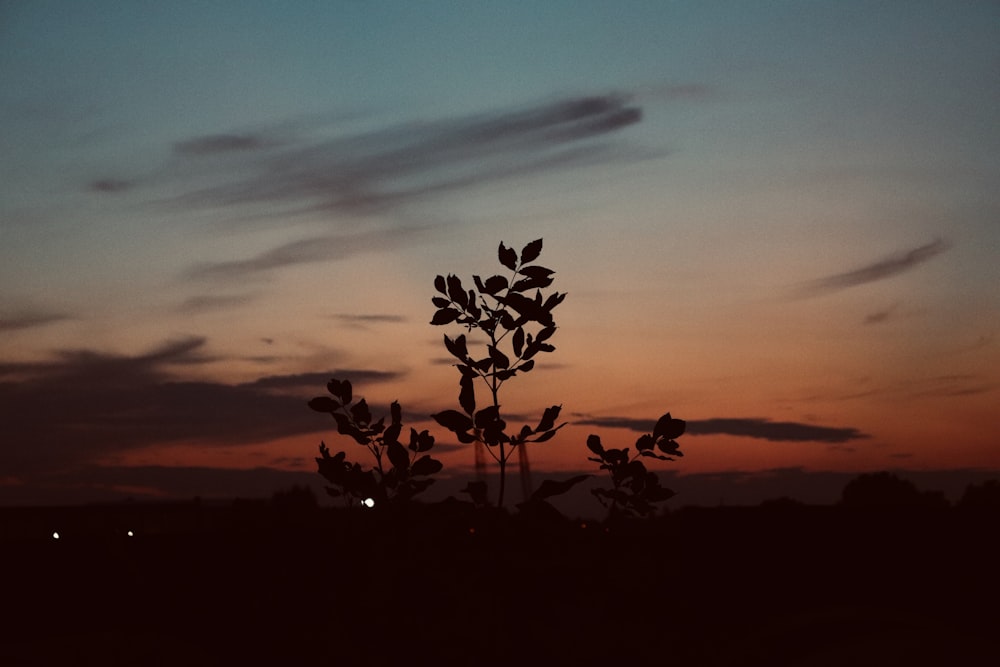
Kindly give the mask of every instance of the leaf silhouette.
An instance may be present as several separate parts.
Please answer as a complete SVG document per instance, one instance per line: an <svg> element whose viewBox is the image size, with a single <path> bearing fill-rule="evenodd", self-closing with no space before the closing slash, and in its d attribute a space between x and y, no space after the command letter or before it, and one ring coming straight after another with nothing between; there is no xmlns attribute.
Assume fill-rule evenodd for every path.
<svg viewBox="0 0 1000 667"><path fill-rule="evenodd" d="M514 310L527 320L532 321L536 321L544 325L549 325L553 324L551 315L533 300L529 299L518 292L510 292L503 297L500 301Z"/></svg>
<svg viewBox="0 0 1000 667"><path fill-rule="evenodd" d="M498 275L494 275L487 279L485 283L485 287L482 291L492 296L508 288L508 281L506 277Z"/></svg>
<svg viewBox="0 0 1000 667"><path fill-rule="evenodd" d="M387 451L389 459L393 466L398 469L406 469L409 465L409 456L405 447L397 441L388 442Z"/></svg>
<svg viewBox="0 0 1000 667"><path fill-rule="evenodd" d="M472 375L463 374L460 380L460 389L459 402L464 411L470 416L474 414L476 406L475 399L475 394Z"/></svg>
<svg viewBox="0 0 1000 667"><path fill-rule="evenodd" d="M517 252L512 248L508 248L501 241L498 250L498 258L501 264L507 268L513 271L517 269Z"/></svg>
<svg viewBox="0 0 1000 667"><path fill-rule="evenodd" d="M685 432L686 426L686 422L682 420L672 418L669 412L659 419L656 424L653 431L653 437L657 439L662 438L669 440L673 440L679 437Z"/></svg>
<svg viewBox="0 0 1000 667"><path fill-rule="evenodd" d="M511 289L515 291L525 291L531 289L548 287L553 281L552 275L554 271L543 267L535 266L521 268L521 272L525 277L515 283Z"/></svg>
<svg viewBox="0 0 1000 667"><path fill-rule="evenodd" d="M322 396L311 399L308 404L310 408L318 412L331 412L331 413L340 408L340 403L331 398Z"/></svg>
<svg viewBox="0 0 1000 667"><path fill-rule="evenodd" d="M648 434L644 434L638 438L635 444L637 450L641 451L652 450L655 446L655 442L652 436Z"/></svg>
<svg viewBox="0 0 1000 667"><path fill-rule="evenodd" d="M525 337L525 333L523 327L518 327L515 331L512 338L512 349L516 358L521 358L524 349Z"/></svg>
<svg viewBox="0 0 1000 667"><path fill-rule="evenodd" d="M533 261L539 257L541 252L543 243L542 239L537 239L527 244L521 251L521 263L525 264Z"/></svg>
<svg viewBox="0 0 1000 667"><path fill-rule="evenodd" d="M431 321L431 325L444 325L449 324L457 320L461 313L455 309L448 307L450 308L443 308L436 311Z"/></svg>
<svg viewBox="0 0 1000 667"><path fill-rule="evenodd" d="M561 481L556 481L549 479L544 480L537 490L531 496L531 500L540 500L565 493L577 484L592 476L588 474L583 474Z"/></svg>
<svg viewBox="0 0 1000 667"><path fill-rule="evenodd" d="M469 297L462 285L460 278L457 276L449 274L447 278L448 295L451 300L463 309L467 308L469 303Z"/></svg>
<svg viewBox="0 0 1000 667"><path fill-rule="evenodd" d="M553 429L555 422L558 417L561 410L561 405L556 405L545 409L543 416L536 429L536 431L547 431Z"/></svg>
<svg viewBox="0 0 1000 667"><path fill-rule="evenodd" d="M476 413L475 418L475 426L478 428L486 428L490 425L495 423L500 419L499 412L499 408L496 406L489 406Z"/></svg>
<svg viewBox="0 0 1000 667"><path fill-rule="evenodd" d="M350 408L351 415L358 426L366 426L370 424L372 416L366 400L363 397L361 400Z"/></svg>
<svg viewBox="0 0 1000 667"><path fill-rule="evenodd" d="M352 400L352 387L350 382L346 380L342 381L331 379L327 385L328 392L339 398L344 405L350 404Z"/></svg>
<svg viewBox="0 0 1000 667"><path fill-rule="evenodd" d="M398 443L402 427L400 423L394 423L386 429L383 435L383 443L387 445L394 443Z"/></svg>
<svg viewBox="0 0 1000 667"><path fill-rule="evenodd" d="M445 410L431 415L440 425L454 432L462 432L467 431L473 427L473 422L470 417L455 410Z"/></svg>
<svg viewBox="0 0 1000 667"><path fill-rule="evenodd" d="M409 448L419 453L424 452L432 448L434 443L434 437L430 435L429 431L425 429L419 433L411 427L410 442Z"/></svg>
<svg viewBox="0 0 1000 667"><path fill-rule="evenodd" d="M499 369L505 369L509 368L510 364L509 358L500 350L496 347L492 345L488 345L489 354L494 366Z"/></svg>
<svg viewBox="0 0 1000 667"><path fill-rule="evenodd" d="M455 357L461 361L465 362L468 358L468 353L466 336L463 334L452 340L445 333L444 338L444 343L447 350Z"/></svg>
<svg viewBox="0 0 1000 667"><path fill-rule="evenodd" d="M670 454L675 456L682 457L683 455L679 448L679 443L672 440L660 440L658 444L659 449L666 454Z"/></svg>
<svg viewBox="0 0 1000 667"><path fill-rule="evenodd" d="M414 462L410 468L411 474L424 476L435 474L443 468L442 462L432 458L427 454Z"/></svg>

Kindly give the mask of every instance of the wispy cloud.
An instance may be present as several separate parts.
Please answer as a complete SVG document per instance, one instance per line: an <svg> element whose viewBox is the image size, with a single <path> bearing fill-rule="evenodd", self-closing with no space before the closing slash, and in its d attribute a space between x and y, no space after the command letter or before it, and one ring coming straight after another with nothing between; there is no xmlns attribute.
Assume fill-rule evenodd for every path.
<svg viewBox="0 0 1000 667"><path fill-rule="evenodd" d="M130 181L115 179L99 179L89 183L88 188L91 192L106 193L119 193L130 189L135 185Z"/></svg>
<svg viewBox="0 0 1000 667"><path fill-rule="evenodd" d="M263 136L252 134L220 134L197 137L188 140L175 143L174 150L178 155L193 156L212 155L222 153L244 152L265 149L273 146L277 143Z"/></svg>
<svg viewBox="0 0 1000 667"><path fill-rule="evenodd" d="M379 230L356 234L338 234L314 237L291 242L263 252L250 258L199 264L188 270L188 278L240 278L300 264L326 262L346 259L361 253L384 251L414 242L425 229L418 227L410 227L401 229Z"/></svg>
<svg viewBox="0 0 1000 667"><path fill-rule="evenodd" d="M870 325L881 324L889 320L893 313L897 310L898 304L870 313L864 318L864 325Z"/></svg>
<svg viewBox="0 0 1000 667"><path fill-rule="evenodd" d="M196 314L226 310L244 305L252 301L255 296L248 294L236 294L232 295L199 295L188 298L177 307L178 312L186 314Z"/></svg>
<svg viewBox="0 0 1000 667"><path fill-rule="evenodd" d="M404 322L405 318L401 316L389 314L335 314L332 317L350 327L359 328L367 328L368 325L386 323L397 323Z"/></svg>
<svg viewBox="0 0 1000 667"><path fill-rule="evenodd" d="M389 381L401 378L404 374L399 372L364 369L341 369L334 371L305 373L262 377L254 381L239 386L252 389L293 389L306 388L318 394L325 392L327 383L333 378L348 379L356 386Z"/></svg>
<svg viewBox="0 0 1000 667"><path fill-rule="evenodd" d="M939 239L905 252L882 259L856 269L811 281L798 288L795 293L800 297L817 296L893 277L910 270L948 250L952 246L947 241Z"/></svg>
<svg viewBox="0 0 1000 667"><path fill-rule="evenodd" d="M841 391L824 392L802 397L801 400L813 401L870 399L874 397L882 397L903 400L958 397L981 394L996 391L998 386L987 377L975 374L955 374L914 378L890 384L869 387L863 382L854 383L865 388L860 390L848 389Z"/></svg>
<svg viewBox="0 0 1000 667"><path fill-rule="evenodd" d="M267 202L295 210L333 210L359 212L382 210L417 198L522 175L556 170L611 159L607 146L590 142L640 122L643 113L624 96L605 95L567 99L523 108L434 121L403 124L351 135L283 144L255 134L224 134L190 139L174 145L177 155L189 157L233 155L232 178L219 184L190 191L178 200L193 206L223 206Z"/></svg>
<svg viewBox="0 0 1000 667"><path fill-rule="evenodd" d="M774 441L793 441L838 443L867 438L866 434L855 428L844 428L820 426L795 422L776 422L763 418L713 418L704 420L687 420L687 435L732 435ZM602 417L577 420L575 424L615 428L622 428L642 433L652 432L656 420L635 419L620 417Z"/></svg>
<svg viewBox="0 0 1000 667"><path fill-rule="evenodd" d="M69 315L59 313L28 311L11 313L6 315L0 314L0 332L26 329L39 327L70 319Z"/></svg>
<svg viewBox="0 0 1000 667"><path fill-rule="evenodd" d="M866 434L853 427L839 428L792 422L777 422L761 418L715 418L706 420L689 422L688 433L695 435L726 434L776 441L803 441L837 443L867 438Z"/></svg>

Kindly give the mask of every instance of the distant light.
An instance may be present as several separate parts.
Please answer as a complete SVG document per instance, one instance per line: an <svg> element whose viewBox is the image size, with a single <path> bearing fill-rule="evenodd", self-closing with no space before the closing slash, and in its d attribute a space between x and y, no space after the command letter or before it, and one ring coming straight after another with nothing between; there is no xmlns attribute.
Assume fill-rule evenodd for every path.
<svg viewBox="0 0 1000 667"><path fill-rule="evenodd" d="M128 537L132 537L134 536L134 532L132 530L128 530L126 534L127 534Z"/></svg>
<svg viewBox="0 0 1000 667"><path fill-rule="evenodd" d="M60 539L60 536L58 532L53 532L52 535L53 539L57 540Z"/></svg>
<svg viewBox="0 0 1000 667"><path fill-rule="evenodd" d="M362 504L366 507L370 508L374 507L375 503L374 499L369 497L362 501Z"/></svg>

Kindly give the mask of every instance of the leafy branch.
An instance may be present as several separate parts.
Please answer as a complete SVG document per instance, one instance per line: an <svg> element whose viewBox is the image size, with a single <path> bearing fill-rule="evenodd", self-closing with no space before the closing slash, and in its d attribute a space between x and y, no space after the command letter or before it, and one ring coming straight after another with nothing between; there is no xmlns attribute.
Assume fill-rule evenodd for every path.
<svg viewBox="0 0 1000 667"><path fill-rule="evenodd" d="M673 461L675 457L683 456L676 441L686 430L686 421L672 418L667 412L656 423L652 433L640 436L635 443L636 455L630 457L628 449L605 449L598 435L589 435L586 445L595 456L587 459L600 464L600 469L607 470L612 484L610 489L598 488L591 491L607 509L610 517L639 515L648 516L656 510L654 504L670 499L676 492L661 486L657 473L648 471L640 456L663 461Z"/></svg>
<svg viewBox="0 0 1000 667"><path fill-rule="evenodd" d="M503 506L507 462L514 451L530 442L543 442L552 438L566 423L556 424L562 406L556 405L546 408L536 426L524 425L517 433L507 434L507 422L501 417L500 388L517 374L530 372L534 368L536 354L553 352L556 348L549 341L557 330L552 312L564 299L567 294L555 292L543 297L542 290L552 285L554 270L533 263L541 255L542 239L527 244L519 253L500 242L497 259L510 275L473 276L474 289L466 288L459 277L451 274L435 276L434 285L439 294L431 299L437 309L431 320L432 325L462 324L469 333L477 329L487 336L486 355L479 357L471 353L466 335L462 334L453 339L444 334L445 347L456 360L460 375L459 410L447 410L431 415L437 422L454 433L460 442L467 444L481 442L499 466L500 484L497 505ZM489 404L477 410L476 382L489 393Z"/></svg>
<svg viewBox="0 0 1000 667"><path fill-rule="evenodd" d="M320 473L332 486L327 487L328 494L334 497L344 497L347 502L372 500L377 503L389 501L396 502L408 500L425 490L436 480L428 477L442 470L442 463L425 453L434 446L434 437L426 430L419 432L410 427L409 444L404 446L400 439L403 427L401 405L395 401L390 406L390 425L385 426L385 417L374 420L365 398L353 402L352 384L346 380L331 379L327 386L330 396L320 396L309 401L308 406L316 411L331 414L337 424L338 433L352 438L371 453L375 460L375 466L368 469L347 460L345 451L331 456L325 442L320 445L321 457L316 458Z"/></svg>

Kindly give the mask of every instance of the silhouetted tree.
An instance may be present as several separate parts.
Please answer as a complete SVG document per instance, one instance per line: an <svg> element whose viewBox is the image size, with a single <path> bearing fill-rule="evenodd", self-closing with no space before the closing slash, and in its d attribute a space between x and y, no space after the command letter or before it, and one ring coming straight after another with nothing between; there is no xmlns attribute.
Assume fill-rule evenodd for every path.
<svg viewBox="0 0 1000 667"><path fill-rule="evenodd" d="M948 504L940 492L921 492L914 483L887 471L878 472L861 474L847 483L842 492L841 502L845 507L864 508L909 507L942 507Z"/></svg>
<svg viewBox="0 0 1000 667"><path fill-rule="evenodd" d="M295 485L286 489L280 489L274 492L271 499L272 505L280 512L306 512L317 508L318 506L316 498L312 488L304 485Z"/></svg>
<svg viewBox="0 0 1000 667"><path fill-rule="evenodd" d="M965 510L972 510L981 511L985 510L994 511L1000 511L1000 480L991 479L979 484L969 484L965 489L958 503L958 507Z"/></svg>

